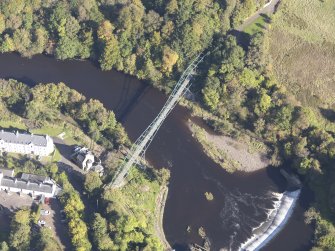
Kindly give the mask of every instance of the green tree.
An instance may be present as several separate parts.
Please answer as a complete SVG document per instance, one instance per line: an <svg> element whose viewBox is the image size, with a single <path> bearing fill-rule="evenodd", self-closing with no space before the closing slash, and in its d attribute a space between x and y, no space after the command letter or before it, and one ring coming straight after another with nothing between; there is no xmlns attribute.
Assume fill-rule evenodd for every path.
<svg viewBox="0 0 335 251"><path fill-rule="evenodd" d="M205 104L210 110L214 111L217 107L219 103L220 99L220 96L217 90L209 88L210 87L205 87L202 91L203 95L203 99Z"/></svg>
<svg viewBox="0 0 335 251"><path fill-rule="evenodd" d="M93 195L97 194L98 191L101 187L103 183L102 182L100 178L98 173L94 172L88 172L90 173L86 174L85 179L84 186L86 190L87 191L92 195Z"/></svg>
<svg viewBox="0 0 335 251"><path fill-rule="evenodd" d="M179 57L177 53L170 48L168 47L164 47L163 52L162 67L162 71L167 73L168 75L172 70L173 66L177 63Z"/></svg>
<svg viewBox="0 0 335 251"><path fill-rule="evenodd" d="M98 248L99 250L104 251L112 250L115 248L114 245L113 241L111 239L108 234L108 230L107 223L106 219L102 217L99 213L95 213L94 216L91 229L92 229L94 243Z"/></svg>
<svg viewBox="0 0 335 251"><path fill-rule="evenodd" d="M17 211L12 219L11 228L9 239L10 247L14 249L15 250L22 251L29 250L30 240L31 236L30 234L31 230L29 225L30 221L30 211L27 209L22 209L18 211Z"/></svg>
<svg viewBox="0 0 335 251"><path fill-rule="evenodd" d="M4 32L2 31L4 31L6 27L5 20L5 16L2 14L0 14L0 34Z"/></svg>

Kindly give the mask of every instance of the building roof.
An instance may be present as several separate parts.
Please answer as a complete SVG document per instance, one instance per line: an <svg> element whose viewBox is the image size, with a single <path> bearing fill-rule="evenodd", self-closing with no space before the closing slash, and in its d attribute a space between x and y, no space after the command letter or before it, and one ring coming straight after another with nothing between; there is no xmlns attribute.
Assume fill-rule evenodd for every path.
<svg viewBox="0 0 335 251"><path fill-rule="evenodd" d="M32 182L39 183L47 182L51 179L47 178L49 177L37 175L25 173L22 173L20 178L23 180Z"/></svg>
<svg viewBox="0 0 335 251"><path fill-rule="evenodd" d="M1 179L0 180L0 185L3 186L13 188L23 189L33 191L35 191L47 193L52 193L53 188L52 184L42 183L32 182L28 180L28 181L18 178L12 177L8 177L6 176Z"/></svg>
<svg viewBox="0 0 335 251"><path fill-rule="evenodd" d="M6 131L2 129L1 131L0 129L0 141L3 140L4 142L11 143L27 145L32 144L36 146L47 146L47 141L48 143L47 136L45 135L37 135L25 133L13 132Z"/></svg>
<svg viewBox="0 0 335 251"><path fill-rule="evenodd" d="M13 177L14 175L14 169L0 168L0 173L3 173L3 176Z"/></svg>
<svg viewBox="0 0 335 251"><path fill-rule="evenodd" d="M96 164L98 165L93 165L91 168L92 171L97 172L103 172L104 171L104 167L100 164Z"/></svg>

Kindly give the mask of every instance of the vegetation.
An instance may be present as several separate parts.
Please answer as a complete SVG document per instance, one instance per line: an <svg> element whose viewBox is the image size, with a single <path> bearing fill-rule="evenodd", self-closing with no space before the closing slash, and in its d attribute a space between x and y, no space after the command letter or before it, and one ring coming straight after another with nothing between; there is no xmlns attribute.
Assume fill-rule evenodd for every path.
<svg viewBox="0 0 335 251"><path fill-rule="evenodd" d="M253 23L246 27L243 31L244 32L250 35L252 35L258 32L260 32L266 29L268 25L269 21L270 23L270 18L268 16L264 15L263 15L259 17L253 22Z"/></svg>
<svg viewBox="0 0 335 251"><path fill-rule="evenodd" d="M169 172L165 169L155 171L150 169L146 171L134 169L126 186L119 190L109 190L105 192L102 188L102 184L110 180L116 165L109 165L109 155L117 155L115 151L109 153L104 164L107 168L106 176L100 177L96 172L91 172L86 175L83 187L89 196L86 202L102 201L103 207L94 213L91 227L93 231L89 234L89 229L86 223L90 217L87 213L81 196L72 186L64 172L60 172L55 162L49 161L45 166L38 161L23 156L7 155L0 158L2 165L8 168L15 168L17 173L24 172L50 176L63 188L60 200L65 213L73 249L80 251L95 249L100 250L126 250L140 248L144 250L163 250L163 245L158 237L155 225L158 221L156 210L157 199L162 186L166 184L169 178ZM23 84L13 80L1 80L0 103L4 109L0 111L1 115L8 124L13 120L24 128L35 128L30 130L40 133L49 133L55 136L63 132L62 128L52 126L65 119L67 129L66 132L71 133L71 125L78 130L83 130L99 143L104 145L108 150L113 150L128 142L128 138L120 124L116 122L114 114L103 107L101 103L95 100L86 101L85 97L67 87L63 84L54 84L38 85L33 88L29 88ZM29 233L30 229L28 225L16 225L22 229L22 241L13 233L9 239L18 250L28 250L31 241ZM35 250L58 250L58 246L51 237L49 231L41 231L39 236L34 237L38 244ZM59 153L55 152L53 160L57 161ZM112 157L113 161L119 162L119 158ZM10 240L17 238L17 243ZM89 206L90 210L96 210ZM88 238L92 238L92 244ZM3 243L4 249L7 243ZM48 92L48 97L44 94ZM24 235L27 231L28 235Z"/></svg>
<svg viewBox="0 0 335 251"><path fill-rule="evenodd" d="M33 1L13 0L6 0L1 2L0 29L0 52L18 51L23 56L30 57L35 54L44 53L53 54L57 59L80 58L90 58L98 62L103 70L116 69L150 81L157 86L167 89L171 88L167 79L172 78L182 70L188 60L209 46L214 37L224 33L232 27L238 25L258 8L264 4L265 0L228 0L224 2L217 0L191 0L187 1L165 0L128 0L124 1L92 0Z"/></svg>
<svg viewBox="0 0 335 251"><path fill-rule="evenodd" d="M36 227L37 218L36 220L36 215L38 216L40 207L36 207L37 213L26 208L18 210L14 215L11 222L9 241L8 240L9 247L6 242L2 242L0 248L1 251L5 251L12 250L35 250L46 251L50 250L57 251L61 250L50 229L46 228L40 228L34 231L32 231L34 224ZM38 240L38 243L35 241Z"/></svg>
<svg viewBox="0 0 335 251"><path fill-rule="evenodd" d="M223 42L223 46L207 60L207 65L203 69L197 80L204 83L201 91L204 107L213 114L207 117L207 123L217 131L239 138L243 132L253 135L272 149L272 158L293 167L305 182L315 193L315 213L312 221L316 224L315 245L322 250L331 250L335 248L333 233L335 219L333 217L335 210L333 197L335 184L333 167L335 163L334 153L335 129L328 116L328 121L321 115L326 111L328 115L334 113L332 102L328 97L320 98L325 106L319 111L314 108L321 106L322 102L316 103L312 100L305 102L297 102L299 95L293 96L295 89L291 87L291 82L282 77L281 73L286 71L281 60L276 60L273 68L271 63L270 52L285 55L289 54L291 59L296 57L295 50L308 42L310 47L315 39L315 34L320 35L320 30L311 37L307 38L303 33L296 32L294 40L290 39L292 29L302 29L291 24L299 18L287 17L289 13L296 13L294 6L301 9L297 13L305 13L304 18L309 18L308 24L313 28L315 19L310 19L308 6L314 5L319 9L315 12L321 15L323 9L334 3L329 1L311 1L303 8L298 7L305 5L300 1L283 1L283 5L274 19L273 29L269 33L265 30L252 35L248 48L244 49L239 46L234 37L228 36ZM319 57L314 56L309 59L305 59L305 53L311 53L306 47L299 52L304 59L298 64L301 66L318 64ZM319 71L318 66L312 70L297 68L297 71L309 74L313 71ZM310 80L307 75L301 78L297 76L303 84L301 88L306 86L306 79ZM324 93L334 93L324 85L317 91L324 91ZM328 39L330 35L327 30L324 36ZM326 46L333 46L329 39ZM277 81L278 71L281 82ZM272 45L269 50L269 41ZM283 49L289 48L290 52ZM286 47L280 47L283 43ZM293 43L297 46L292 48ZM329 13L327 9L324 14Z"/></svg>
<svg viewBox="0 0 335 251"><path fill-rule="evenodd" d="M291 141L284 144L284 156L294 156L293 164L304 177L305 183L311 187L315 194L315 204L306 214L306 222L315 224L314 250L335 250L334 227L335 221L334 214L335 210L334 203L335 180L334 165L334 109L334 82L328 77L333 74L334 62L334 37L335 31L332 25L335 17L331 11L335 6L334 1L327 0L323 1L314 0L306 1L299 0L289 1L283 0L278 12L274 17L270 37L270 55L272 59L275 76L283 85L290 94L290 105L295 106L303 106L297 111L300 116L298 124L301 132L297 138L297 129L293 132L295 136Z"/></svg>
<svg viewBox="0 0 335 251"><path fill-rule="evenodd" d="M107 190L103 193L102 197L105 208L103 213L105 220L98 215L94 216L95 225L99 228L94 235L99 246L99 250L135 250L138 248L145 250L164 250L163 244L157 237L157 233L155 229L157 222L155 211L158 203L157 200L161 185L165 185L169 177L169 173L165 168L158 171L148 169L145 171L133 168L128 178L128 183L120 189L116 190ZM110 249L102 247L100 244L105 242L114 247ZM107 236L101 233L107 233L112 237L113 243L110 239L106 240ZM98 225L96 221L104 223ZM106 228L106 223L109 227Z"/></svg>
<svg viewBox="0 0 335 251"><path fill-rule="evenodd" d="M212 201L214 198L213 194L210 192L206 192L204 193L206 198L208 201Z"/></svg>
<svg viewBox="0 0 335 251"><path fill-rule="evenodd" d="M79 139L77 127L79 127L95 141L109 149L117 148L121 145L128 143L128 138L122 126L116 121L114 113L107 110L98 100L87 100L84 96L69 88L64 83L54 84L38 85L32 88L25 85L14 80L0 80L0 102L2 119L5 121L13 121L20 124L22 129L24 126L24 122L29 125L31 131L37 133L50 133L51 137L59 134L63 131ZM58 124L64 126L54 126Z"/></svg>
<svg viewBox="0 0 335 251"><path fill-rule="evenodd" d="M294 95L296 102L314 108L319 114L319 108L328 109L334 108L335 92L333 80L328 77L332 75L335 64L333 59L335 54L334 39L335 29L333 25L335 18L332 11L335 7L334 1L328 0L323 1L315 0L304 1L302 0L295 0L291 1L283 0L277 13L274 17L272 27L270 34L270 52L273 63L273 68L277 78L284 84L288 91Z"/></svg>
<svg viewBox="0 0 335 251"><path fill-rule="evenodd" d="M334 231L335 193L335 165L334 88L332 77L334 66L334 0L283 0L278 12L274 17L270 31L248 27L246 31L251 35L248 48L241 48L234 37L225 33L238 25L264 3L264 1L242 0L189 0L185 1L167 0L122 0L39 1L5 0L0 3L0 52L16 51L27 57L40 53L50 53L59 59L76 58L90 58L98 62L103 70L115 69L134 75L167 91L190 59L211 45L220 47L208 57L199 70L194 92L201 94L198 100L209 116L207 121L216 131L238 137L245 131L271 147L273 158L292 166L316 195L315 211L310 211L310 222L316 223L315 242L316 248L327 250L335 249ZM81 129L95 141L109 149L115 149L128 142L126 134L112 112L105 109L99 101L89 100L62 84L39 85L31 89L13 80L0 82L0 108L2 121L25 128L26 122L30 121L35 129L62 121L61 115L70 115ZM129 249L159 250L163 248L154 233L153 220L155 199L166 175L134 170L126 187L118 191L107 191L101 196L101 178L92 176L86 178L85 187L91 197L101 199L104 205L102 212L94 214L92 225L93 230L92 243L98 250ZM70 221L69 226L74 248L86 250L90 248L86 226L82 220L83 206L79 195L69 187L62 199ZM29 238L25 234L25 225L16 225L22 229L22 241L15 244L23 251ZM265 19L259 19L255 26L259 27ZM68 185L64 177L63 186ZM221 153L213 155L216 159Z"/></svg>
<svg viewBox="0 0 335 251"><path fill-rule="evenodd" d="M57 181L61 184L63 188L62 195L60 196L60 200L64 208L64 212L68 221L68 226L72 244L76 251L80 251L91 250L92 246L88 238L88 229L83 219L84 217L83 213L85 207L79 195L78 191L76 191L68 180L66 175L63 171L59 176Z"/></svg>

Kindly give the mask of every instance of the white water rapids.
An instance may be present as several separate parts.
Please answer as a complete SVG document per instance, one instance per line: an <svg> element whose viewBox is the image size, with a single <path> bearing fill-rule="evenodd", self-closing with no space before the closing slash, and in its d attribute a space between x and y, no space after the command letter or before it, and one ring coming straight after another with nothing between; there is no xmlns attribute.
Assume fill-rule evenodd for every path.
<svg viewBox="0 0 335 251"><path fill-rule="evenodd" d="M257 228L253 230L252 236L245 242L240 246L240 251L253 251L259 250L270 242L276 234L278 234L283 228L292 214L301 191L300 189L292 192L287 191L277 197L279 200L275 202L275 206L274 209L270 210L268 215L268 219L264 222Z"/></svg>

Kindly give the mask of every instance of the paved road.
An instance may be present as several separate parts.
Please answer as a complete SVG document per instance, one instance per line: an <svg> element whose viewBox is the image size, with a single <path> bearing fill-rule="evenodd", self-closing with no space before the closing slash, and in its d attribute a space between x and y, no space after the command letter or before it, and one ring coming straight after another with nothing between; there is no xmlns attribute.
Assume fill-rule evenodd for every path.
<svg viewBox="0 0 335 251"><path fill-rule="evenodd" d="M266 5L250 17L245 20L241 26L240 26L235 30L242 31L248 26L251 24L258 18L263 14L273 14L275 11L277 4L281 1L279 0L271 0L269 4Z"/></svg>

